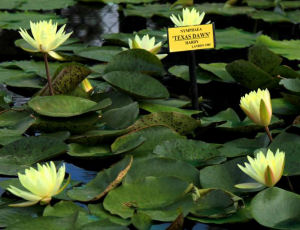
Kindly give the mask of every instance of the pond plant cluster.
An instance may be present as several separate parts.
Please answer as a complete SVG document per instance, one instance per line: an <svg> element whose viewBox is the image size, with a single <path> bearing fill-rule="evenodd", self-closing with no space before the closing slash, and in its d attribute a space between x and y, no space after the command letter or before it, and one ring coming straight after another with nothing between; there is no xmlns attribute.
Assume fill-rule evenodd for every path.
<svg viewBox="0 0 300 230"><path fill-rule="evenodd" d="M195 2L191 0L166 1L144 0L47 0L0 0L0 35L14 31L18 38L13 43L20 54L27 56L28 60L10 60L0 63L0 185L1 189L0 206L0 227L11 230L56 229L63 230L76 229L91 230L102 229L151 229L155 224L169 223L161 229L189 229L196 223L226 226L226 229L249 226L278 229L300 229L300 134L300 73L298 63L300 59L300 40L296 40L300 21L300 1L247 0L243 1ZM130 33L102 34L104 42L101 47L88 45L75 38L66 18L59 16L59 10L76 4L83 4L92 7L105 4L119 4L119 14L129 21L151 21L155 26ZM216 49L196 51L196 74L200 109L193 108L190 88L188 60L185 53L168 53L167 27L199 25L210 21L216 24ZM68 170L69 163L96 172L88 181L75 177L76 171ZM239 24L235 20L246 21L253 29Z"/></svg>

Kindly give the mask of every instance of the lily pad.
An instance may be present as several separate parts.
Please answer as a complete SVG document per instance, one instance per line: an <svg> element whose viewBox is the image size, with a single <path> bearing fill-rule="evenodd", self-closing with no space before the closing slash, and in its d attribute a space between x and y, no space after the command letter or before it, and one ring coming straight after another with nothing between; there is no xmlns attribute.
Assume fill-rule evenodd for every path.
<svg viewBox="0 0 300 230"><path fill-rule="evenodd" d="M212 73L219 78L215 79L217 80L232 83L232 82L236 82L235 81L229 73L227 72L225 66L226 68L227 63L211 63L209 64L199 64L199 66L203 69Z"/></svg>
<svg viewBox="0 0 300 230"><path fill-rule="evenodd" d="M237 164L242 164L247 161L246 157L240 157L242 158L237 158L233 160L225 162L225 163L218 165L209 166L201 170L200 171L200 183L203 188L219 188L228 191L236 193L249 192L249 189L238 189L234 187L236 184L245 183L251 183L255 181L247 175L238 168Z"/></svg>
<svg viewBox="0 0 300 230"><path fill-rule="evenodd" d="M68 196L75 200L84 201L97 200L106 195L109 191L113 189L119 184L130 169L133 159L131 156L125 158L121 161L114 165L110 168L99 172L95 178L83 187L74 187L72 190L68 191Z"/></svg>
<svg viewBox="0 0 300 230"><path fill-rule="evenodd" d="M172 176L193 184L196 186L200 186L199 179L199 170L187 163L173 159L171 159L160 157L155 157L148 159L137 159L134 161L130 170L123 181L123 183L135 183L143 181L144 178L149 176L158 177ZM182 173L178 174L178 172L179 171Z"/></svg>
<svg viewBox="0 0 300 230"><path fill-rule="evenodd" d="M83 98L71 96L61 95L56 95L52 96L35 97L29 101L29 105L33 110L39 114L52 117L70 117L80 115L88 112L95 111L110 105L110 100L108 99L97 104L96 102L88 100Z"/></svg>
<svg viewBox="0 0 300 230"><path fill-rule="evenodd" d="M95 157L105 157L111 155L110 147L106 145L96 146L82 145L75 143L71 143L73 144L69 144L69 148L68 153L70 156L83 158L84 157L94 158Z"/></svg>
<svg viewBox="0 0 300 230"><path fill-rule="evenodd" d="M241 48L245 48L255 44L256 39L258 35L253 33L251 33L232 27L222 30L216 30L216 49L226 49ZM232 37L236 38L235 39L234 42L232 42Z"/></svg>
<svg viewBox="0 0 300 230"><path fill-rule="evenodd" d="M300 79L283 79L280 81L280 85L283 85L287 90L298 93L300 92Z"/></svg>
<svg viewBox="0 0 300 230"><path fill-rule="evenodd" d="M111 146L112 151L117 153L120 149L124 149L124 146L128 146L128 143L132 143L133 141L142 137L146 139L144 143L141 146L130 152L133 155L137 154L140 155L147 155L152 154L154 147L166 140L168 140L180 138L185 138L174 131L166 127L162 126L151 126L153 127L149 127L138 130L125 135L119 137L115 140Z"/></svg>
<svg viewBox="0 0 300 230"><path fill-rule="evenodd" d="M54 0L50 2L51 1L43 0L33 0L28 1L20 0L2 0L1 2L0 9L8 9L27 10L48 10L64 8L75 4L75 0Z"/></svg>
<svg viewBox="0 0 300 230"><path fill-rule="evenodd" d="M152 75L162 75L164 72L163 66L160 60L153 54L143 49L131 49L122 52L115 56L108 64L105 70L105 74L114 71L134 71Z"/></svg>
<svg viewBox="0 0 300 230"><path fill-rule="evenodd" d="M56 138L50 137L41 137L25 137L9 144L0 149L0 174L9 175L15 175L20 172L36 163L56 156L66 151L68 146L61 140Z"/></svg>
<svg viewBox="0 0 300 230"><path fill-rule="evenodd" d="M193 130L200 126L200 121L195 119L191 117L180 113L174 112L156 112L158 113L153 113L146 115L142 117L138 120L131 126L129 128L130 130L134 129L135 130L137 129L144 128L155 125L163 125L175 130L177 132L183 135L188 134L193 132Z"/></svg>
<svg viewBox="0 0 300 230"><path fill-rule="evenodd" d="M31 12L16 12L12 13L8 12L4 11L6 12L0 12L0 28L5 29L18 30L19 28L28 29L30 28L30 21L37 22L35 21L46 20L52 20L60 24L66 23L66 19L61 18L55 14Z"/></svg>
<svg viewBox="0 0 300 230"><path fill-rule="evenodd" d="M277 54L278 54L290 60L300 60L300 52L297 48L300 44L300 40L282 40L284 41L273 40L269 37L265 35L262 35L256 39L258 44L262 44L266 46L272 51Z"/></svg>
<svg viewBox="0 0 300 230"><path fill-rule="evenodd" d="M283 132L278 135L270 145L269 147L274 153L278 149L281 151L285 152L285 162L284 175L300 175L300 164L299 151L298 151L300 143L300 136L295 134L284 132Z"/></svg>
<svg viewBox="0 0 300 230"><path fill-rule="evenodd" d="M220 163L226 160L226 157L222 156L218 149L219 145L215 144L206 143L201 141L181 139L176 139L170 140L164 142L159 145L157 145L153 152L159 156L166 157L183 161L195 166L200 167L207 165Z"/></svg>
<svg viewBox="0 0 300 230"><path fill-rule="evenodd" d="M127 183L109 192L105 199L103 204L105 209L109 211L110 213L118 215L124 218L128 218L133 216L135 209L160 209L161 207L169 205L175 202L180 198L181 198L192 188L190 184L177 178L171 177L146 177L141 182L129 184Z"/></svg>
<svg viewBox="0 0 300 230"><path fill-rule="evenodd" d="M300 196L294 193L286 191L282 189L274 187L275 188L269 188L261 192L255 196L251 203L251 212L255 220L262 225L268 227L276 229L299 229L300 227L299 214L300 216Z"/></svg>
<svg viewBox="0 0 300 230"><path fill-rule="evenodd" d="M149 99L153 99L168 98L169 96L168 90L157 80L147 75L140 73L136 72L120 71L115 71L105 74L103 77L108 83L117 88L125 92L138 98Z"/></svg>
<svg viewBox="0 0 300 230"><path fill-rule="evenodd" d="M112 58L123 50L119 47L111 46L104 46L102 47L91 47L75 50L75 54L78 56L86 58L104 62L108 62L114 59Z"/></svg>

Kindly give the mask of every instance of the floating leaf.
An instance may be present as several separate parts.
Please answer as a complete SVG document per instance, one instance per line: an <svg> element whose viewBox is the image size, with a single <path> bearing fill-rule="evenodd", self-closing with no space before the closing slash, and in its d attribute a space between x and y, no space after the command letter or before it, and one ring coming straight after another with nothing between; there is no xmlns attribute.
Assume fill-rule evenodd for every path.
<svg viewBox="0 0 300 230"><path fill-rule="evenodd" d="M250 89L255 90L258 88L270 88L276 86L279 81L279 79L278 78L274 78L268 73L264 71L260 68L254 64L248 61L242 60L238 60L231 63L226 66L226 69L234 79L242 85Z"/></svg>
<svg viewBox="0 0 300 230"><path fill-rule="evenodd" d="M73 143L69 145L68 155L75 157L98 157L105 157L111 155L110 147L106 145L96 146L84 145Z"/></svg>
<svg viewBox="0 0 300 230"><path fill-rule="evenodd" d="M75 53L78 56L86 58L104 62L108 62L113 60L114 56L121 52L123 50L119 47L111 46L104 46L102 47L91 47L75 50L74 54Z"/></svg>
<svg viewBox="0 0 300 230"><path fill-rule="evenodd" d="M199 181L199 172L196 168L189 164L178 160L165 158L155 157L156 158L144 159L136 159L132 165L131 169L126 176L123 183L135 183L140 182L146 177L152 176L155 177L161 177L170 176L178 178L182 180L193 184L196 186L200 186ZM179 170L182 173L178 174Z"/></svg>
<svg viewBox="0 0 300 230"><path fill-rule="evenodd" d="M270 145L269 148L274 152L278 149L281 151L285 152L285 162L284 175L299 175L300 173L300 164L299 151L298 151L300 144L300 136L295 134L284 132L283 132L278 135Z"/></svg>
<svg viewBox="0 0 300 230"><path fill-rule="evenodd" d="M155 125L163 125L175 130L177 132L183 135L188 134L193 132L193 130L200 126L200 121L196 120L193 118L189 116L180 113L174 112L156 112L158 113L153 113L146 115L145 115L138 120L131 126L129 128L130 130L134 129L134 130L142 128L144 128Z"/></svg>
<svg viewBox="0 0 300 230"><path fill-rule="evenodd" d="M192 188L190 184L186 182L176 178L172 177L162 177L158 178L152 177L147 177L142 181L137 183L127 184L127 183L109 192L105 199L103 204L105 209L109 211L113 214L117 214L123 218L128 218L133 216L135 209L160 209L165 206L169 205L181 198Z"/></svg>
<svg viewBox="0 0 300 230"><path fill-rule="evenodd" d="M300 92L300 79L282 79L280 82L280 84L284 86L287 90L298 93Z"/></svg>
<svg viewBox="0 0 300 230"><path fill-rule="evenodd" d="M69 93L75 89L91 72L87 67L78 63L69 63L67 64L61 65L57 70L55 74L52 78L52 84L53 90L55 95L60 94L65 94ZM50 95L48 84L46 84L42 90L37 94L41 96L46 96Z"/></svg>
<svg viewBox="0 0 300 230"><path fill-rule="evenodd" d="M114 165L110 168L99 172L95 178L83 187L74 187L72 190L68 191L68 196L75 200L84 201L97 200L106 195L109 191L113 189L121 182L123 178L127 173L131 166L133 160L132 156L125 158L121 161Z"/></svg>
<svg viewBox="0 0 300 230"><path fill-rule="evenodd" d="M230 82L235 82L235 81L232 77L226 70L226 68L225 68L227 64L225 63L212 63L208 64L199 64L199 66L203 69L212 73L220 79L216 79L216 80L220 80L222 81L232 83Z"/></svg>
<svg viewBox="0 0 300 230"><path fill-rule="evenodd" d="M238 189L234 187L236 184L245 183L251 183L255 181L244 173L238 168L237 164L242 164L247 161L246 157L240 157L242 158L237 158L233 160L225 162L225 163L218 165L209 166L201 170L200 171L200 183L203 188L218 188L223 189L227 191L238 193L245 192L250 192L246 189Z"/></svg>
<svg viewBox="0 0 300 230"><path fill-rule="evenodd" d="M109 128L116 129L121 129L126 128L133 123L136 119L139 113L139 109L137 101L119 108L116 108L108 110L104 113L103 114L102 119L101 121L105 123Z"/></svg>
<svg viewBox="0 0 300 230"><path fill-rule="evenodd" d="M226 49L239 48L243 48L248 47L254 44L255 44L256 38L257 38L257 34L250 33L233 27L232 27L222 30L216 30L216 49ZM232 41L233 36L235 39L233 43ZM234 8L236 7L231 7Z"/></svg>
<svg viewBox="0 0 300 230"><path fill-rule="evenodd" d="M138 98L149 99L153 99L168 98L169 96L168 90L157 80L147 75L140 73L136 72L120 71L115 71L105 74L103 77L108 83L124 92L134 96Z"/></svg>
<svg viewBox="0 0 300 230"><path fill-rule="evenodd" d="M33 110L39 114L52 117L70 117L79 115L93 111L100 110L100 109L110 105L110 100L108 99L103 101L98 104L96 102L82 98L78 97L62 95L56 95L52 96L42 96L44 97L39 96L35 97L29 101L29 105Z"/></svg>
<svg viewBox="0 0 300 230"><path fill-rule="evenodd" d="M219 145L215 144L206 143L201 141L181 139L175 139L173 140L169 140L164 142L159 145L157 145L153 152L158 155L161 156L179 160L187 162L190 164L198 167L212 164L219 163L227 159L221 155L218 149Z"/></svg>
<svg viewBox="0 0 300 230"><path fill-rule="evenodd" d="M0 174L9 175L16 175L17 172L20 172L36 163L56 156L66 151L68 146L61 140L56 138L50 137L41 137L25 137L9 144L0 149Z"/></svg>
<svg viewBox="0 0 300 230"><path fill-rule="evenodd" d="M49 14L33 12L17 12L11 13L4 11L6 12L0 12L0 28L5 29L7 29L18 30L19 28L28 29L30 28L30 21L36 22L42 20L52 20L60 24L66 23L66 19L63 19L59 17L55 14Z"/></svg>
<svg viewBox="0 0 300 230"><path fill-rule="evenodd" d="M275 53L280 55L290 60L300 60L300 52L298 49L298 48L300 44L300 40L282 40L284 41L273 40L269 37L265 35L262 35L256 39L258 44L262 44L266 46L272 51Z"/></svg>
<svg viewBox="0 0 300 230"><path fill-rule="evenodd" d="M268 227L276 229L299 229L300 227L299 214L300 216L300 195L290 192L284 190L279 188L273 187L274 188L269 188L257 194L254 198L251 203L251 212L255 220L262 225Z"/></svg>
<svg viewBox="0 0 300 230"><path fill-rule="evenodd" d="M179 134L172 130L166 127L162 126L151 126L153 127L149 127L138 130L122 136L118 137L111 146L111 148L113 152L117 152L121 149L123 149L128 146L128 144L133 142L141 137L145 138L146 140L141 146L130 152L132 154L144 155L148 155L152 153L155 146L161 143L166 140L176 139L178 138L182 138L184 137L179 135Z"/></svg>
<svg viewBox="0 0 300 230"><path fill-rule="evenodd" d="M105 70L105 74L113 71L134 71L152 75L162 75L164 72L163 66L160 60L153 54L143 49L129 49L131 50L124 51L115 56L108 64Z"/></svg>
<svg viewBox="0 0 300 230"><path fill-rule="evenodd" d="M51 1L43 0L32 0L28 1L20 0L2 0L1 3L0 9L8 9L27 10L48 10L64 8L75 4L75 0L55 0Z"/></svg>

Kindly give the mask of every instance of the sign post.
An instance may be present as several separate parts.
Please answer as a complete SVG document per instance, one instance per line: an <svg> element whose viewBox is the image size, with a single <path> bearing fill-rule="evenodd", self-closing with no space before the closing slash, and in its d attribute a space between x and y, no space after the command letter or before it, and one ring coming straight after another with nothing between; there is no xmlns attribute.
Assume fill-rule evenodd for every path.
<svg viewBox="0 0 300 230"><path fill-rule="evenodd" d="M199 110L198 94L198 90L196 76L196 63L195 50L206 49L211 49L215 48L215 43L216 45L215 39L214 24L203 24L205 25L185 26L172 28L168 28L168 34L169 52L176 52L189 51L189 73L191 85L192 95L192 101L193 109Z"/></svg>

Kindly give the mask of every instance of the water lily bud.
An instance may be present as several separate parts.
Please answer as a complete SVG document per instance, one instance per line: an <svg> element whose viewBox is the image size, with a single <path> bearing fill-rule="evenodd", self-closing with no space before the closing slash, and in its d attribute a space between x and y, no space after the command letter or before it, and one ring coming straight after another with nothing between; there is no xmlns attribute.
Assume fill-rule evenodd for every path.
<svg viewBox="0 0 300 230"><path fill-rule="evenodd" d="M190 11L188 8L184 8L182 12L182 19L180 15L179 15L176 17L173 13L170 17L170 18L175 25L176 26L178 27L185 26L200 25L202 22L205 15L205 12L202 12L201 14L194 8L193 7Z"/></svg>
<svg viewBox="0 0 300 230"><path fill-rule="evenodd" d="M160 60L166 57L168 55L166 54L156 54L160 51L162 44L161 42L155 44L155 37L150 38L148 34L142 37L142 39L137 35L134 36L136 37L132 40L133 39L128 39L128 42L130 49L144 49L153 54L157 56ZM126 48L123 49L126 50Z"/></svg>
<svg viewBox="0 0 300 230"><path fill-rule="evenodd" d="M50 165L47 163L43 165L37 164L37 170L33 168L26 169L24 174L19 173L18 176L20 183L29 191L25 191L15 187L15 186L10 185L7 190L13 194L28 201L19 204L15 204L9 205L15 207L24 207L28 206L33 205L39 202L42 204L47 204L51 201L52 197L58 194L65 189L68 184L70 180L70 176L67 183L63 186L61 186L65 176L65 165L63 165L57 172L55 164L51 160Z"/></svg>
<svg viewBox="0 0 300 230"><path fill-rule="evenodd" d="M33 37L30 36L27 31L21 28L19 32L22 37L32 48L33 49L23 48L23 49L29 52L38 52L47 53L54 58L60 60L64 59L63 58L55 52L53 51L66 41L70 36L73 32L65 34L64 28L65 30L65 25L63 25L57 32L57 23L52 23L52 20L48 21L40 21L36 23L30 22L31 32L33 36Z"/></svg>
<svg viewBox="0 0 300 230"><path fill-rule="evenodd" d="M285 153L280 151L278 148L274 157L273 152L269 149L267 152L266 156L260 151L254 159L248 156L249 163L245 163L245 167L238 164L238 167L245 173L258 182L259 183L247 183L235 185L235 187L239 188L243 188L245 189L263 187L261 186L273 187L280 179L283 173L285 161Z"/></svg>
<svg viewBox="0 0 300 230"><path fill-rule="evenodd" d="M264 90L258 89L257 92L253 91L241 98L240 102L240 106L245 113L252 121L258 125L260 125L266 127L270 124L272 115L272 109L270 93L269 93L268 89Z"/></svg>
<svg viewBox="0 0 300 230"><path fill-rule="evenodd" d="M81 84L83 89L84 89L85 92L90 92L93 88L93 87L88 79L87 78L83 80Z"/></svg>

